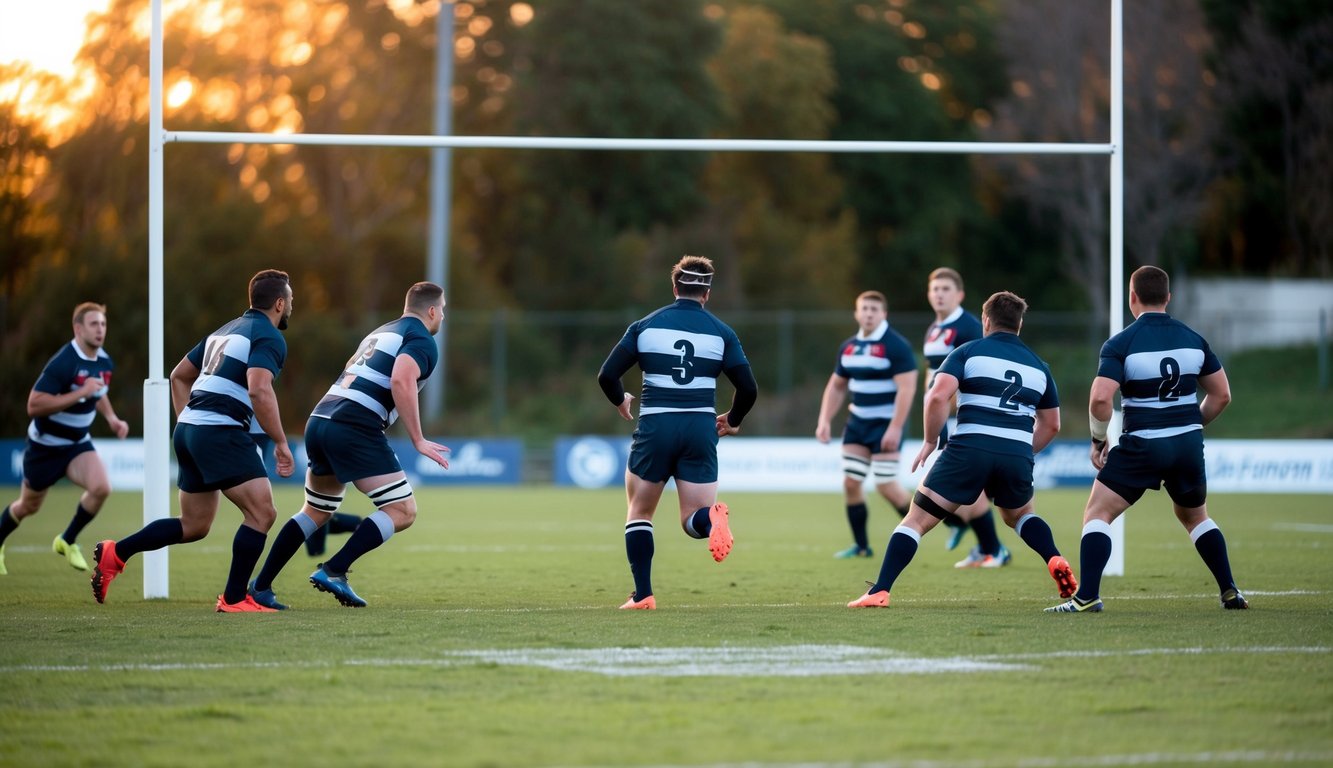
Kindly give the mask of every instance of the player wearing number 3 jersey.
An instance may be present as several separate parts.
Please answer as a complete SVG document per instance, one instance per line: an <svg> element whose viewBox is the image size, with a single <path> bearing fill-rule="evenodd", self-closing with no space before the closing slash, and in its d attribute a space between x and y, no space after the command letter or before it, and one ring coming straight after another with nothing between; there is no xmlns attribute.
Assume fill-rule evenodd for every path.
<svg viewBox="0 0 1333 768"><path fill-rule="evenodd" d="M1059 400L1048 366L1018 338L1027 302L1010 292L998 292L985 301L982 312L983 338L960 346L947 356L925 397L923 445L912 465L913 471L924 464L936 446L956 393L958 402L957 428L914 496L910 511L890 538L879 577L863 596L847 604L852 608L887 607L893 582L915 555L921 537L959 507L975 502L983 491L994 500L1005 521L1045 563L1063 598L1073 595L1076 586L1070 566L1055 545L1050 527L1033 509L1033 455L1043 449L1059 431Z"/></svg>
<svg viewBox="0 0 1333 768"><path fill-rule="evenodd" d="M1045 610L1057 613L1101 612L1100 580L1111 553L1110 524L1147 491L1165 485L1176 514L1217 583L1223 608L1244 610L1249 605L1233 581L1224 535L1206 512L1206 483L1202 429L1226 408L1231 398L1227 377L1218 358L1199 334L1165 313L1170 298L1168 274L1156 267L1145 265L1131 274L1129 304L1136 321L1103 344L1097 375L1090 390L1091 462L1099 471L1085 509L1080 556L1082 584L1073 599ZM1107 434L1115 391L1121 392L1124 420L1123 433L1114 449L1107 445Z"/></svg>
<svg viewBox="0 0 1333 768"><path fill-rule="evenodd" d="M248 430L254 418L274 443L279 476L291 476L294 461L284 433L273 386L285 362L287 347L282 333L292 312L293 295L287 273L275 270L257 272L249 284L250 310L206 337L177 364L170 376L171 395L178 422L172 438L179 467L180 517L156 520L130 536L118 541L105 540L96 546L92 590L97 603L104 602L110 582L122 572L126 560L135 554L202 539L208 534L217 511L220 491L241 510L244 519L232 542L232 562L224 593L217 598L217 612L265 612L247 596L247 581L263 550L267 533L276 516L268 474Z"/></svg>
<svg viewBox="0 0 1333 768"><path fill-rule="evenodd" d="M675 302L630 325L599 371L599 386L624 419L632 420L632 395L625 392L620 378L636 364L643 370L642 401L625 477L628 502L625 544L635 589L622 609L652 609L657 607L650 578L654 546L652 519L668 478L676 480L683 529L691 538L708 539L711 556L720 563L733 547L726 504L716 503L718 470L716 445L720 437L738 433L743 419L757 399L757 385L736 333L704 308L711 294L714 266L708 258L686 255L673 268L671 276ZM729 412L715 416L716 379L724 373L736 389Z"/></svg>

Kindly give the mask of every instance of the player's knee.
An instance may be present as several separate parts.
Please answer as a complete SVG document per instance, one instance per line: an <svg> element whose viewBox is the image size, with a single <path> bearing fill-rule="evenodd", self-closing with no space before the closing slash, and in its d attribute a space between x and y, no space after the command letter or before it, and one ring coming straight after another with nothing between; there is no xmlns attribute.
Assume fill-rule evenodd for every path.
<svg viewBox="0 0 1333 768"><path fill-rule="evenodd" d="M876 487L883 493L888 485L896 482L898 477L899 461L896 459L892 460L875 460L871 462L871 471Z"/></svg>
<svg viewBox="0 0 1333 768"><path fill-rule="evenodd" d="M248 516L250 522L253 527L262 532L267 533L272 527L276 519L276 509L271 506L267 506L252 510Z"/></svg>
<svg viewBox="0 0 1333 768"><path fill-rule="evenodd" d="M404 529L415 523L417 508L413 488L405 477L367 492L367 496L378 509L383 511L393 519L396 530Z"/></svg>
<svg viewBox="0 0 1333 768"><path fill-rule="evenodd" d="M112 489L109 481L103 480L103 481L90 484L85 490L90 498L97 506L100 510L100 505L108 499L111 493Z"/></svg>
<svg viewBox="0 0 1333 768"><path fill-rule="evenodd" d="M343 492L335 494L322 493L314 490L307 485L304 489L306 506L309 511L328 516L332 516L337 512L344 500L345 496Z"/></svg>

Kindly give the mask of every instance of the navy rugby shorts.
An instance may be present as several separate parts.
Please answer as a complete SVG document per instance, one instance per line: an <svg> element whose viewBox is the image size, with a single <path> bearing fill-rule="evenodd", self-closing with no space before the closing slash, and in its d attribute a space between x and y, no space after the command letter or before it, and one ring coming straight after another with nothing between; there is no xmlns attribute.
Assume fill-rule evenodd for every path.
<svg viewBox="0 0 1333 768"><path fill-rule="evenodd" d="M49 446L34 442L29 438L23 457L23 479L29 487L36 491L45 491L65 476L69 464L80 454L95 450L91 440L87 440L70 445L58 446Z"/></svg>
<svg viewBox="0 0 1333 768"><path fill-rule="evenodd" d="M1207 488L1203 447L1203 433L1201 429L1171 437L1147 439L1130 434L1122 435L1118 444L1110 450L1106 465L1098 472L1097 479L1132 505L1148 490L1157 490L1164 485L1173 502L1183 507L1192 508L1203 506L1206 500Z"/></svg>
<svg viewBox="0 0 1333 768"><path fill-rule="evenodd" d="M253 479L269 477L252 437L245 428L238 426L202 425L178 423L173 434L173 443L179 468L177 484L180 490L189 493L202 493L233 488Z"/></svg>
<svg viewBox="0 0 1333 768"><path fill-rule="evenodd" d="M891 420L883 419L865 419L854 416L850 416L844 429L842 441L843 445L860 445L869 449L873 455L883 453L881 449L881 442Z"/></svg>
<svg viewBox="0 0 1333 768"><path fill-rule="evenodd" d="M990 452L953 441L939 456L927 474L923 485L952 502L965 505L975 502L983 489L999 508L1020 509L1033 498L1033 458L1020 455Z"/></svg>
<svg viewBox="0 0 1333 768"><path fill-rule="evenodd" d="M335 476L338 481L345 484L366 478L402 472L399 460L389 444L383 430L369 426L312 416L306 424L305 445L311 474L319 476Z"/></svg>
<svg viewBox="0 0 1333 768"><path fill-rule="evenodd" d="M629 472L649 482L664 482L673 476L676 480L701 484L716 482L718 478L716 417L713 413L670 413L641 416L634 434L628 464Z"/></svg>

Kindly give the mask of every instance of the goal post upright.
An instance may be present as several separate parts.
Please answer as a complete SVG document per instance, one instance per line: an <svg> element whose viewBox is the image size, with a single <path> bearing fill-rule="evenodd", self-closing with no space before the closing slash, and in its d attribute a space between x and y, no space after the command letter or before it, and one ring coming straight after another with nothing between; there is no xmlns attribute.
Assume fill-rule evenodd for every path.
<svg viewBox="0 0 1333 768"><path fill-rule="evenodd" d="M869 153L944 154L1019 154L1108 155L1110 166L1109 274L1111 335L1123 329L1123 99L1122 0L1111 0L1110 143L859 141L730 139L662 139L425 135L324 134L166 131L163 118L163 35L162 0L151 0L149 137L148 329L149 339L148 379L144 383L144 442L145 460L143 517L145 524L170 516L169 424L171 403L169 385L164 376L163 283L164 150L167 143L261 144L274 145L568 150ZM144 554L144 598L168 597L168 552L167 548ZM1123 575L1123 515L1112 528L1113 551L1106 575ZM1113 414L1112 432L1119 433L1120 411Z"/></svg>

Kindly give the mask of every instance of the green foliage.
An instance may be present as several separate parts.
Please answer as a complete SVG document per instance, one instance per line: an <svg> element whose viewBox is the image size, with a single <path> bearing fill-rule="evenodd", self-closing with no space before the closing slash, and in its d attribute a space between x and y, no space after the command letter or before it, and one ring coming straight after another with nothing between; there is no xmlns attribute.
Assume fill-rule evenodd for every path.
<svg viewBox="0 0 1333 768"><path fill-rule="evenodd" d="M1127 518L1125 575L1103 581L1104 614L1054 617L1040 610L1058 601L1043 564L1006 529L1000 535L1016 556L1005 569L957 571L935 531L898 581L889 610L848 611L878 563L831 559L846 537L838 494L727 494L738 546L722 565L674 527L674 495L663 497L654 572L658 611L617 612L631 584L623 553L621 492L549 488L420 490L417 524L360 561L351 581L371 606L346 610L304 582L316 562L300 552L275 584L292 609L277 615L218 615L211 608L225 578L236 512L225 503L209 539L171 549L171 599L141 600L142 560L134 557L103 606L92 603L86 575L74 572L47 549L77 498L64 483L9 539L0 602L0 682L0 762L9 765L357 765L540 766L805 764L1050 765L1326 762L1333 749L1333 675L1327 639L1333 623L1326 596L1333 570L1322 541L1328 517L1325 497L1212 495L1209 509L1226 534L1235 574L1252 601L1250 612L1221 611L1213 582L1160 493L1149 494ZM664 658L678 648L698 648L699 665L731 652L742 664L789 646L804 646L811 661L833 645L851 649L852 674L689 676ZM647 650L656 670L622 661L627 677L500 662L494 652L524 655L597 649L614 666L618 649ZM1066 553L1076 552L1086 489L1038 492L1037 506ZM138 495L118 492L84 534L85 543L127 533L142 524ZM895 674L858 666L887 658L899 662L1003 661L1019 669ZM871 536L882 543L898 518L872 503ZM284 487L277 496L280 510L300 505L300 488ZM968 725L938 714L962 708Z"/></svg>

